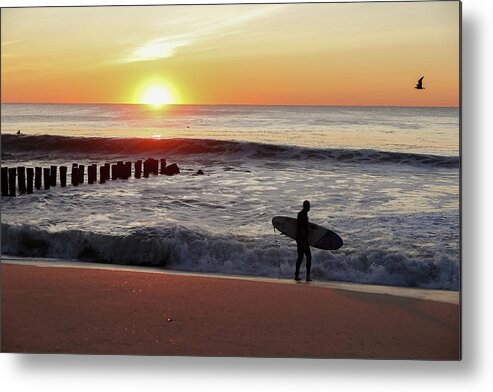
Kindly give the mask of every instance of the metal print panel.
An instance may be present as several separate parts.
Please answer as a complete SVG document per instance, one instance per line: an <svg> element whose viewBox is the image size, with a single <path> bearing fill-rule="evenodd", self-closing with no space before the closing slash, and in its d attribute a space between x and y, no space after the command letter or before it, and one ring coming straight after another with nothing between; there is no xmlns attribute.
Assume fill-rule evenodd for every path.
<svg viewBox="0 0 493 392"><path fill-rule="evenodd" d="M1 14L1 153L2 351L40 353L460 360L460 334L460 2L454 1L426 2L311 3L93 7L2 8Z"/></svg>

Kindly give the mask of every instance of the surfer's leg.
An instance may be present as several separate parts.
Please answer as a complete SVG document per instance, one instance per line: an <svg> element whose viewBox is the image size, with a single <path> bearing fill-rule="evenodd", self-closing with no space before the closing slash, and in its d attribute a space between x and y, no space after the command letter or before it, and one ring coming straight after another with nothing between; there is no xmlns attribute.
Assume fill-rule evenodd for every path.
<svg viewBox="0 0 493 392"><path fill-rule="evenodd" d="M311 281L310 275L311 269L311 261L312 257L311 252L309 245L307 245L305 250L306 258L306 271L307 269L306 279L307 281Z"/></svg>
<svg viewBox="0 0 493 392"><path fill-rule="evenodd" d="M299 273L303 257L304 251L303 246L299 243L297 241L297 255L298 255L296 263L295 280L299 280Z"/></svg>

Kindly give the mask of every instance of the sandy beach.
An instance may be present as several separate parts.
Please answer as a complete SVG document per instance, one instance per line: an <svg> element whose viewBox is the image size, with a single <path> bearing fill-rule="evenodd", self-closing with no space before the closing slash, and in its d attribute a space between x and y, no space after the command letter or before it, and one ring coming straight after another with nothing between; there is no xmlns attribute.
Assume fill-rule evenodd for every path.
<svg viewBox="0 0 493 392"><path fill-rule="evenodd" d="M288 283L282 284L268 281L134 271L7 264L1 264L2 301L2 352L39 353L67 353L157 355L286 357L460 360L460 310L457 303L412 298L396 295L369 293L304 284Z"/></svg>

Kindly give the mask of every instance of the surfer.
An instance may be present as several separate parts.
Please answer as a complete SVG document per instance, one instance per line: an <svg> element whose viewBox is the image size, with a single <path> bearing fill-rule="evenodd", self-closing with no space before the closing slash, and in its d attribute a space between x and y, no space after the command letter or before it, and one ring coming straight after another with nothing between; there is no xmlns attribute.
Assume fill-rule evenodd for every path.
<svg viewBox="0 0 493 392"><path fill-rule="evenodd" d="M309 282L311 281L310 275L311 263L311 254L310 247L308 241L309 222L307 213L309 212L310 208L310 203L307 199L303 203L303 209L298 213L297 220L297 231L296 235L297 249L297 253L298 255L296 263L295 280L298 281L300 280L299 273L301 265L304 255L306 256L306 281Z"/></svg>

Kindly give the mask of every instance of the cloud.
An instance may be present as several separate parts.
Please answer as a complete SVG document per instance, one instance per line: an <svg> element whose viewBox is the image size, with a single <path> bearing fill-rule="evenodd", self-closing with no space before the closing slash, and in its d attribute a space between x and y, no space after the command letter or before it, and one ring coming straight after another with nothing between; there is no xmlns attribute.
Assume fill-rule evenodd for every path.
<svg viewBox="0 0 493 392"><path fill-rule="evenodd" d="M11 41L1 42L1 46L3 47L15 44L23 41L19 40L13 40Z"/></svg>
<svg viewBox="0 0 493 392"><path fill-rule="evenodd" d="M175 37L171 37L156 39L136 48L123 62L127 63L145 61L151 61L171 57L174 55L176 49L182 47L190 45L192 41L184 36L177 36Z"/></svg>
<svg viewBox="0 0 493 392"><path fill-rule="evenodd" d="M205 19L199 19L194 23L188 18L182 21L181 25L175 21L174 26L178 25L191 31L184 33L164 36L148 41L133 48L131 52L121 58L118 62L129 63L158 60L174 56L179 48L189 47L207 39L217 38L240 31L241 26L258 18L262 17L275 10L279 10L282 6L278 5L276 8L270 7L259 7L258 9L231 16L216 16Z"/></svg>

